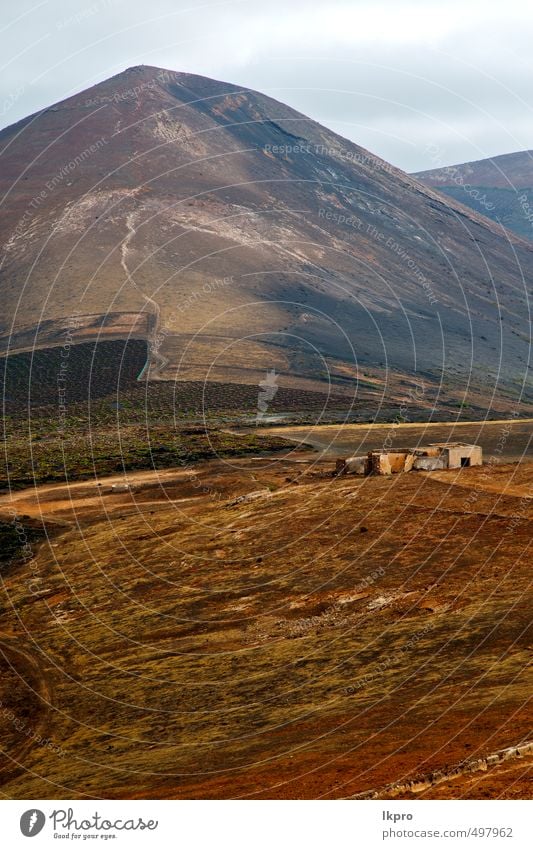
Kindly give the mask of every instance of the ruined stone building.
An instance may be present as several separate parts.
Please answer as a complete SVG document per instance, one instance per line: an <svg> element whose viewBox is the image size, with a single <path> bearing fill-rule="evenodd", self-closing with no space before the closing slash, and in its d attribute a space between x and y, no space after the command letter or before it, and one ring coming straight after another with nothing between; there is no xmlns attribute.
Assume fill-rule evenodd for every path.
<svg viewBox="0 0 533 849"><path fill-rule="evenodd" d="M452 469L478 465L482 465L482 450L481 446L454 442L433 444L413 448L397 449L393 451L373 450L364 455L337 460L336 467L336 474L379 475L386 475L414 470L431 471L441 469Z"/></svg>

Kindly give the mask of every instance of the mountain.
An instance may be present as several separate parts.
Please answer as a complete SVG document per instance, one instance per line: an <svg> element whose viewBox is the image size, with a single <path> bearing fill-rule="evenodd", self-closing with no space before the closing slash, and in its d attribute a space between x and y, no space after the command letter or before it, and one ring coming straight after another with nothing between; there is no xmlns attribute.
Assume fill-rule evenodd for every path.
<svg viewBox="0 0 533 849"><path fill-rule="evenodd" d="M526 282L533 276L533 246L465 207L285 105L259 93L203 77L143 66L135 67L6 128L0 134L0 242L2 246L0 285L4 307L0 322L0 341L4 354L98 339L146 339L150 356L143 375L153 379L212 381L256 384L277 374L282 385L352 391L366 379L377 405L392 384L400 402L410 380L422 380L434 394L474 392L481 404L496 399L504 411L522 392L530 350Z"/></svg>
<svg viewBox="0 0 533 849"><path fill-rule="evenodd" d="M502 224L510 230L526 239L533 240L533 151L523 151L458 165L424 171L413 175L427 185L438 190L471 208Z"/></svg>

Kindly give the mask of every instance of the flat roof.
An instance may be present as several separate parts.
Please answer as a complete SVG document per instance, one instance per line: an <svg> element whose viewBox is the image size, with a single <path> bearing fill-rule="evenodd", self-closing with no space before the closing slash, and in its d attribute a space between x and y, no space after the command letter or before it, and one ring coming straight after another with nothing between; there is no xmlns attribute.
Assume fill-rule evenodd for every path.
<svg viewBox="0 0 533 849"><path fill-rule="evenodd" d="M459 442L442 442L438 443L430 443L429 447L457 448L459 447L474 448L478 448L482 447L476 444Z"/></svg>

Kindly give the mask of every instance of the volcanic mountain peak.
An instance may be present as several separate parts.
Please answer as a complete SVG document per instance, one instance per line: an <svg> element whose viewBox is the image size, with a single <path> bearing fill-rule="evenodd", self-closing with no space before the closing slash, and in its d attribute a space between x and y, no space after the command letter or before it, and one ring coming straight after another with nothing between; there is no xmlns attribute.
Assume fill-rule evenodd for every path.
<svg viewBox="0 0 533 849"><path fill-rule="evenodd" d="M533 253L519 238L509 239L496 224L435 192L367 151L272 98L232 84L148 66L137 65L1 132L0 236L5 252L0 277L4 307L2 333L5 351L58 343L67 323L74 321L76 338L140 336L150 340L149 377L220 380L258 384L273 368L286 384L318 387L324 380L353 392L362 365L370 375L390 369L398 376L422 372L439 385L445 368L448 382L460 386L468 374L476 386L486 386L491 370L507 377L513 393L520 392L520 369L528 354L524 276L533 273Z"/></svg>

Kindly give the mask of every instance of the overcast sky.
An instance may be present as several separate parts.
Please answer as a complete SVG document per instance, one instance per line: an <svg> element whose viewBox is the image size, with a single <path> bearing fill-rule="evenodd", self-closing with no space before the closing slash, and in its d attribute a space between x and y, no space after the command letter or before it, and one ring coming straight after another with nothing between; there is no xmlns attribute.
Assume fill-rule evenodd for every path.
<svg viewBox="0 0 533 849"><path fill-rule="evenodd" d="M529 0L368 0L233 0L226 2L179 0L2 0L0 79L0 127L5 125L133 65L147 64L205 75L260 90L285 102L408 171L467 161L533 147L533 9Z"/></svg>

